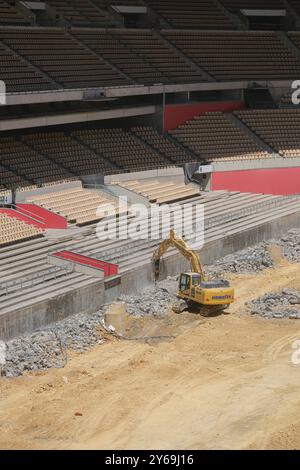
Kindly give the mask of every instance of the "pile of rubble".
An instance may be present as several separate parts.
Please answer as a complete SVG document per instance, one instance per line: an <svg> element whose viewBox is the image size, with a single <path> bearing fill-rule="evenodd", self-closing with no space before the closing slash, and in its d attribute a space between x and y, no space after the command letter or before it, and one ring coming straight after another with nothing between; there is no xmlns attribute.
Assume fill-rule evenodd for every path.
<svg viewBox="0 0 300 470"><path fill-rule="evenodd" d="M207 274L211 277L220 277L220 275L226 272L244 274L257 272L267 268L270 268L274 266L273 261L268 251L268 243L261 243L257 245L226 256L215 262L212 266L208 266L206 269Z"/></svg>
<svg viewBox="0 0 300 470"><path fill-rule="evenodd" d="M300 229L292 229L283 237L277 242L282 248L283 250L283 255L291 262L300 262Z"/></svg>
<svg viewBox="0 0 300 470"><path fill-rule="evenodd" d="M168 277L166 280L160 281L151 289L147 289L137 295L122 295L116 300L126 302L126 310L128 314L137 316L152 315L165 315L170 309L170 307L176 299L176 293L178 289L178 282L176 277Z"/></svg>
<svg viewBox="0 0 300 470"><path fill-rule="evenodd" d="M21 375L25 371L32 371L54 367L63 367L67 361L67 350L73 350L78 352L82 352L95 345L104 341L97 329L101 324L104 312L103 309L94 314L80 314L69 317L31 334L27 334L7 342L6 345L6 352L5 363L2 368L2 375L9 377Z"/></svg>
<svg viewBox="0 0 300 470"><path fill-rule="evenodd" d="M284 288L281 292L277 293L268 293L246 304L248 309L252 315L260 315L266 318L283 318L300 319L300 292L294 289L288 288Z"/></svg>

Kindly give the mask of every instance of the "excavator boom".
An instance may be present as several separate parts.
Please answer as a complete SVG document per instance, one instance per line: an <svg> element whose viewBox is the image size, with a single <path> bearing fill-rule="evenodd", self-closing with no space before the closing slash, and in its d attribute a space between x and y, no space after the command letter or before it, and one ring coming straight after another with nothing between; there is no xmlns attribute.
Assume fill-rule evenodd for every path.
<svg viewBox="0 0 300 470"><path fill-rule="evenodd" d="M158 265L160 260L170 247L174 247L190 262L191 266L193 272L201 275L202 280L205 280L205 275L200 258L196 251L193 250L182 238L178 237L174 230L170 230L170 237L162 242L158 249L154 252L153 257L154 262Z"/></svg>

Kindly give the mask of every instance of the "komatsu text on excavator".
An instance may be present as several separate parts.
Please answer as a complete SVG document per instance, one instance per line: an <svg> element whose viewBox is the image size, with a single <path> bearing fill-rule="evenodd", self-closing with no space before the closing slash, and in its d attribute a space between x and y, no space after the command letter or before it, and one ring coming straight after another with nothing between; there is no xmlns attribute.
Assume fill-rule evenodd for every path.
<svg viewBox="0 0 300 470"><path fill-rule="evenodd" d="M180 300L173 306L173 310L178 314L191 307L197 307L200 311L200 313L211 314L224 310L234 301L234 290L227 280L207 280L198 253L191 248L182 238L178 237L174 230L171 230L169 238L163 241L153 255L153 259L155 268L155 278L158 279L160 261L162 257L170 247L175 247L190 261L192 272L181 273L179 280L179 291L177 295Z"/></svg>

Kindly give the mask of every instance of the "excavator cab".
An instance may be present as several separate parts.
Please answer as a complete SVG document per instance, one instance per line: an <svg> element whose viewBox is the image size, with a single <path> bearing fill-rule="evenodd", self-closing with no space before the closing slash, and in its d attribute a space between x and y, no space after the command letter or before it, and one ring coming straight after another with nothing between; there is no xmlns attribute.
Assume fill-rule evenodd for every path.
<svg viewBox="0 0 300 470"><path fill-rule="evenodd" d="M190 288L194 286L200 285L201 281L201 275L196 273L183 273L180 275L179 284L179 291L182 292L190 291Z"/></svg>

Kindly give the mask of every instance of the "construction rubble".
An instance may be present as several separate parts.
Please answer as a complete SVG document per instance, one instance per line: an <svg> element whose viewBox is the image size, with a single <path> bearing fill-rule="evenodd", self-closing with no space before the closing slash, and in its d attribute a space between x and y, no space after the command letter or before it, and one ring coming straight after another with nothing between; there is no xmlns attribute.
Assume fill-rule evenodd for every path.
<svg viewBox="0 0 300 470"><path fill-rule="evenodd" d="M67 318L39 331L16 338L6 343L6 362L2 369L2 375L9 377L17 376L26 371L33 371L55 367L62 367L66 364L67 358L67 350L72 350L78 352L83 352L91 347L104 341L97 329L101 326L101 322L103 317L104 309L102 309L94 314L78 314Z"/></svg>
<svg viewBox="0 0 300 470"><path fill-rule="evenodd" d="M264 269L273 267L274 265L273 261L268 251L268 243L261 243L257 245L226 256L215 262L214 265L210 266L206 269L207 274L212 277L220 277L221 274L226 273L236 273L240 274L253 273L260 271Z"/></svg>
<svg viewBox="0 0 300 470"><path fill-rule="evenodd" d="M252 301L247 305L248 309L252 315L260 315L266 318L283 318L300 319L300 291L292 289L287 288L278 293L268 293Z"/></svg>
<svg viewBox="0 0 300 470"><path fill-rule="evenodd" d="M288 232L288 234L284 236L279 240L278 244L282 247L283 251L283 255L291 262L296 262L296 263L300 262L300 229L293 229Z"/></svg>
<svg viewBox="0 0 300 470"><path fill-rule="evenodd" d="M168 277L167 279L156 283L154 288L144 290L142 294L132 296L126 295L119 296L118 300L126 303L126 310L128 314L140 316L147 315L162 315L168 312L172 304L176 299L176 295L178 284L177 277Z"/></svg>

